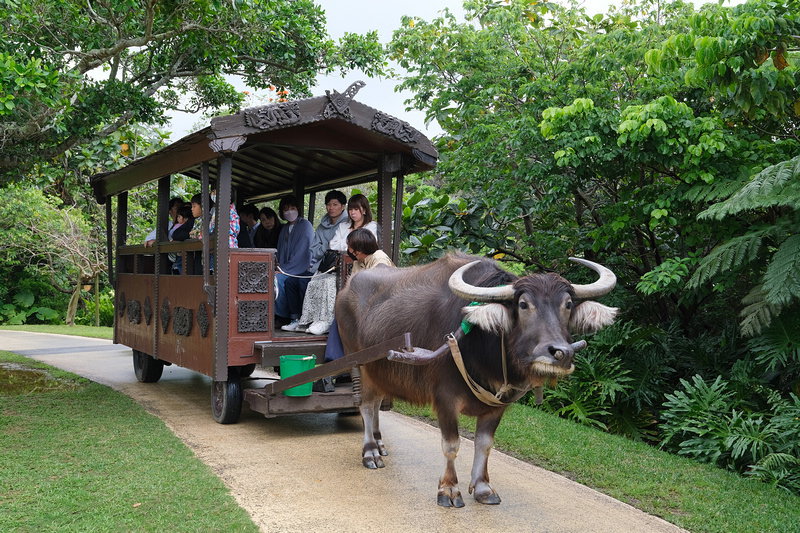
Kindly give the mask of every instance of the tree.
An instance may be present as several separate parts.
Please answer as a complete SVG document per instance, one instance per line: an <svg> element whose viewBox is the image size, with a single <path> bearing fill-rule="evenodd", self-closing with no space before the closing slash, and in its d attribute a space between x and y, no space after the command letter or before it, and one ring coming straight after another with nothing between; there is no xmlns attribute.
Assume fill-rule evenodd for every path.
<svg viewBox="0 0 800 533"><path fill-rule="evenodd" d="M29 169L33 163L46 163L77 146L110 135L125 124L161 124L168 110L238 109L244 97L227 81L226 76L240 75L250 87L261 89L273 86L297 95L306 95L318 72L359 68L372 75L382 72L384 65L376 31L365 35L346 34L337 44L326 36L324 12L310 0L150 0L146 2L99 0L0 0L0 183Z"/></svg>
<svg viewBox="0 0 800 533"><path fill-rule="evenodd" d="M441 191L485 207L490 216L507 225L508 245L527 267L571 273L562 258L582 254L607 264L619 275L618 289L608 297L624 311L622 326L631 338L608 344L633 388L608 411L619 421L601 420L607 427L627 427L640 418L650 423L658 418L665 395L695 375L712 380L721 375L751 398L750 408L757 413L774 387L783 394L797 386L800 367L797 313L789 314L768 332L745 343L737 326L742 298L796 306L798 286L794 157L798 156L797 63L797 0L783 4L754 0L740 6L706 5L698 10L682 2L640 1L591 17L573 3L476 0L465 2L466 24L447 13L430 22L407 16L395 34L389 51L408 71L402 86L415 94L408 104L437 119L446 132L438 141ZM728 254L716 269L709 262L727 246ZM598 356L593 338L581 362ZM770 295L750 291L770 279Z"/></svg>
<svg viewBox="0 0 800 533"><path fill-rule="evenodd" d="M800 45L800 2L796 1L780 4L752 1L728 11L707 10L691 20L686 32L674 35L661 46L646 53L650 71L659 74L671 71L682 71L687 85L707 87L713 98L725 105L725 122L739 127L759 129L770 145L769 150L762 150L751 171L720 195L721 200L700 214L701 218L728 222L736 220L740 229L705 256L689 282L690 289L712 282L726 286L746 272L753 272L743 304L741 327L744 335L757 335L785 310L789 311L788 322L796 321L800 299L800 273L796 259L800 251L800 239L796 234L800 201L797 180L800 176L799 157L790 158L800 151L800 137L797 132L800 127L800 72L797 62Z"/></svg>
<svg viewBox="0 0 800 533"><path fill-rule="evenodd" d="M3 234L0 246L4 256L4 278L13 283L18 282L21 277L17 271L31 269L46 276L49 281L48 288L71 294L65 318L66 324L74 324L74 320L82 285L91 282L106 269L103 247L79 211L75 209L59 209L54 200L48 198L40 191L29 186L10 185L4 189L4 200L0 206L0 228Z"/></svg>

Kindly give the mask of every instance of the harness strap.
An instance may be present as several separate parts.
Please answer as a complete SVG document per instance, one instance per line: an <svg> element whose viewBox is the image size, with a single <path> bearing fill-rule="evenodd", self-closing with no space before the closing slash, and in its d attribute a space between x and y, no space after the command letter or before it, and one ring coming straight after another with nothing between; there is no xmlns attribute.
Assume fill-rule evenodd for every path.
<svg viewBox="0 0 800 533"><path fill-rule="evenodd" d="M447 337L447 341L455 363L467 385L476 397L485 404L498 407L508 405L515 402L525 394L528 389L519 389L509 384L507 380L507 370L506 355L504 345L504 341L502 341L502 359L504 383L496 394L492 394L471 378L466 370L457 340L451 333ZM513 389L517 389L520 392L504 401L500 397ZM504 339L504 335L500 338Z"/></svg>

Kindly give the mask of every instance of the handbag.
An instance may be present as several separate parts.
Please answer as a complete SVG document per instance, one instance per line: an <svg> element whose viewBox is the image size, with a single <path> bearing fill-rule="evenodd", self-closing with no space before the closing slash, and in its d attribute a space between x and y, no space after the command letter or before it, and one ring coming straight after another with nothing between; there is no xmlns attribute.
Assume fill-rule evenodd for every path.
<svg viewBox="0 0 800 533"><path fill-rule="evenodd" d="M326 273L331 272L338 269L340 258L340 253L335 250L328 249L324 253L322 258L320 261L317 272L320 273Z"/></svg>

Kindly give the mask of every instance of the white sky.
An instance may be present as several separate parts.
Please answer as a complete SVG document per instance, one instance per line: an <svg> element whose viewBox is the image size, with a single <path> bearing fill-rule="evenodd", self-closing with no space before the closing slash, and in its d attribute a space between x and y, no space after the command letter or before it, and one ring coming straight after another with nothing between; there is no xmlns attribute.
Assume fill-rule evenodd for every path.
<svg viewBox="0 0 800 533"><path fill-rule="evenodd" d="M336 40L346 32L361 33L377 30L382 43L389 43L394 30L400 27L400 20L403 15L413 16L429 21L438 16L446 6L459 20L463 20L463 0L315 0L326 12L328 34ZM388 113L408 122L430 138L442 132L435 122L426 128L424 121L424 112L418 111L406 112L403 102L411 97L410 93L394 93L396 80L381 80L367 78L363 73L355 72L343 78L336 75L318 78L318 83L312 90L314 96L324 95L326 90L335 89L342 93L353 81L362 80L367 83L355 97L357 101ZM189 132L193 126L201 120L200 116L183 113L174 113L170 129L172 141L178 140ZM605 13L608 6L614 2L610 0L587 0L583 3L590 14ZM703 4L706 0L695 0L696 5ZM733 0L734 5L745 0Z"/></svg>

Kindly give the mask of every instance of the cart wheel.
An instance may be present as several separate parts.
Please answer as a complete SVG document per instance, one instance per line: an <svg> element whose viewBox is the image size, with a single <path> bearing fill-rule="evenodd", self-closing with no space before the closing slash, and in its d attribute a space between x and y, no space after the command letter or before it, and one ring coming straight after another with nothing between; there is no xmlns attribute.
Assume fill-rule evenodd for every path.
<svg viewBox="0 0 800 533"><path fill-rule="evenodd" d="M253 363L251 364L240 367L238 367L239 371L239 376L243 378L251 376L255 370L257 364Z"/></svg>
<svg viewBox="0 0 800 533"><path fill-rule="evenodd" d="M228 381L213 381L212 386L211 395L212 411L215 421L221 424L232 424L237 422L240 416L243 400L240 377L237 369L229 367Z"/></svg>
<svg viewBox="0 0 800 533"><path fill-rule="evenodd" d="M137 350L133 350L133 361L135 373L138 381L145 383L153 383L158 381L162 375L164 364L162 361L158 360L143 352Z"/></svg>

